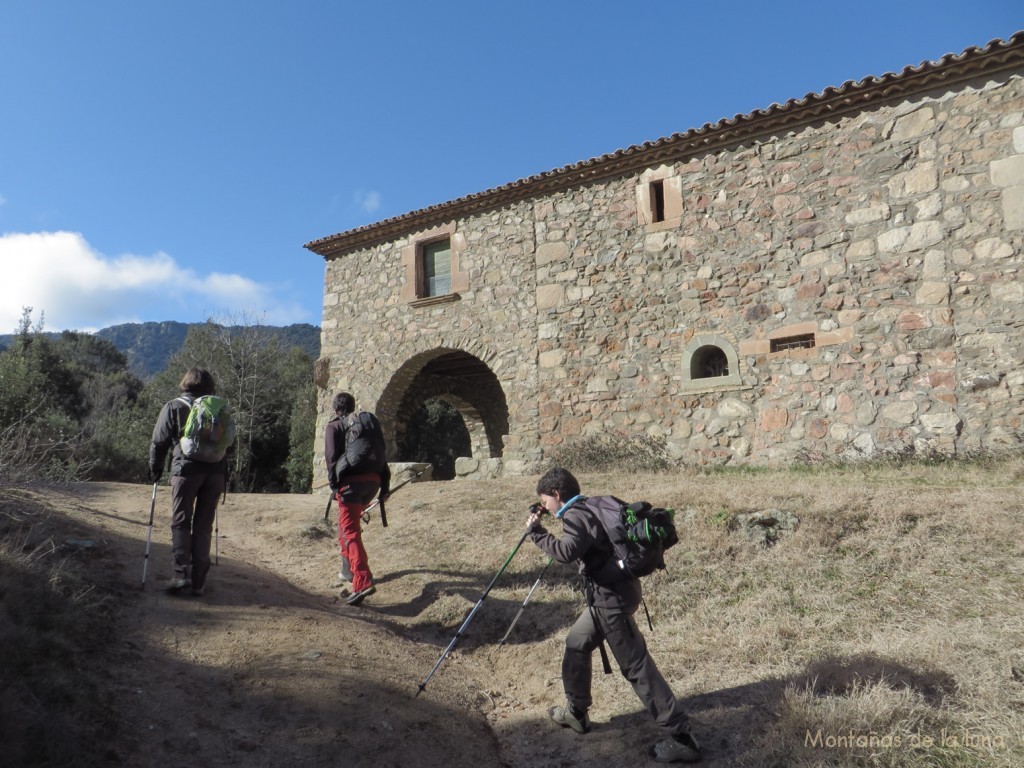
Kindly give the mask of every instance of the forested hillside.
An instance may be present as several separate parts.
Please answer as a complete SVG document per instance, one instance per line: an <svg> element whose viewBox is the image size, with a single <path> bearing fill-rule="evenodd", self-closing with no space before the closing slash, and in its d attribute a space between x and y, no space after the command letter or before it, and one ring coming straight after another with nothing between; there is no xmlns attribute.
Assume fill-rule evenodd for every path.
<svg viewBox="0 0 1024 768"><path fill-rule="evenodd" d="M206 323L184 323L172 321L159 322L131 323L112 326L97 331L93 336L111 342L115 348L126 356L128 369L141 379L146 380L164 370L172 356L182 348L191 327L206 327ZM275 338L284 349L300 348L313 360L319 358L320 328L309 324L294 324L287 326L227 326L229 333L237 333L254 331ZM0 335L0 349L7 349L18 338L16 334ZM60 337L61 332L48 332L41 334L54 340Z"/></svg>
<svg viewBox="0 0 1024 768"><path fill-rule="evenodd" d="M138 482L147 480L152 429L163 405L178 394L181 377L189 367L203 367L213 374L218 394L228 399L234 409L238 443L229 468L233 490L309 492L312 476L312 451L316 412L313 365L318 352L319 330L312 326L268 327L259 325L227 327L215 324L150 323L115 327L96 334L68 332L44 333L42 327L31 327L30 310L26 310L17 333L5 338L7 346L0 351L0 447L0 485L36 481L107 480Z"/></svg>

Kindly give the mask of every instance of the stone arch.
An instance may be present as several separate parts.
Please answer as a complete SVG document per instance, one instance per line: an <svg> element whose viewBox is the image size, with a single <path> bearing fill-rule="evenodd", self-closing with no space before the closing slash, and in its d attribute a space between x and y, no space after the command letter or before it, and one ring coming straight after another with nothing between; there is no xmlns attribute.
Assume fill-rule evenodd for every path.
<svg viewBox="0 0 1024 768"><path fill-rule="evenodd" d="M414 355L401 365L388 382L377 404L376 412L384 429L389 449L389 459L395 461L403 460L399 453L407 427L417 410L430 399L441 399L457 410L462 417L470 436L471 450L476 458L497 458L502 456L504 437L509 433L509 413L504 391L496 375L480 357L458 348L440 346Z"/></svg>
<svg viewBox="0 0 1024 768"><path fill-rule="evenodd" d="M740 363L735 347L729 339L719 334L698 334L683 348L682 363L682 386L685 391L707 391L725 387L737 386L741 384Z"/></svg>

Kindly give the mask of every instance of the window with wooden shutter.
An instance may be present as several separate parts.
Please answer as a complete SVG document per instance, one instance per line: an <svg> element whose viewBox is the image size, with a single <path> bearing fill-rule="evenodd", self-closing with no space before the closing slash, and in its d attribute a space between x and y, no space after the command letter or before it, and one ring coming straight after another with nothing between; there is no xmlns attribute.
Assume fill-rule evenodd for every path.
<svg viewBox="0 0 1024 768"><path fill-rule="evenodd" d="M451 293L452 264L450 239L446 239L423 244L421 252L423 282L421 296L426 297L443 296Z"/></svg>

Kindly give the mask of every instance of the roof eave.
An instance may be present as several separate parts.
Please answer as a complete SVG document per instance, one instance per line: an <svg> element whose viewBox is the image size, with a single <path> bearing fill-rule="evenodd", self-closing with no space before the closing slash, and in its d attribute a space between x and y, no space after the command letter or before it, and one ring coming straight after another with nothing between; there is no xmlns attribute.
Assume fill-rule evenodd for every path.
<svg viewBox="0 0 1024 768"><path fill-rule="evenodd" d="M507 204L685 158L700 152L731 146L750 139L861 109L868 105L974 79L980 75L993 74L1024 66L1024 30L1005 40L993 40L983 48L972 47L959 54L948 54L939 60L905 68L899 73L848 81L839 87L830 87L821 92L726 119L678 134L519 180L512 183L306 243L304 247L326 259L333 259L352 251L392 240L441 223L496 209Z"/></svg>

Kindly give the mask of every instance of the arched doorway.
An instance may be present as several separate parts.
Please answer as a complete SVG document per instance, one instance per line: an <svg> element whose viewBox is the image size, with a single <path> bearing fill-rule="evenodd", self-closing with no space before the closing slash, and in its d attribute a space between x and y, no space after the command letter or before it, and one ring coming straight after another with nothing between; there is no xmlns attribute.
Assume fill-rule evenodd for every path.
<svg viewBox="0 0 1024 768"><path fill-rule="evenodd" d="M433 469L432 476L433 480L447 480L455 478L455 460L460 457L473 455L470 435L463 412L452 404L446 396L429 399L423 403L406 426L402 444L398 446L398 455L401 461L423 462L431 464Z"/></svg>
<svg viewBox="0 0 1024 768"><path fill-rule="evenodd" d="M415 461L420 459L405 453L420 442L418 436L409 432L411 428L420 429L423 408L432 408L436 415L446 411L448 419L457 414L461 419L468 437L468 455L480 458L496 458L502 455L504 438L509 430L508 406L503 388L495 375L485 363L470 353L448 348L437 348L412 357L395 372L382 394L377 406L377 412L386 431L390 448L389 458L395 461ZM454 429L448 444L455 448L461 435ZM431 402L444 404L428 406Z"/></svg>

